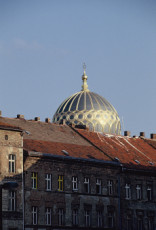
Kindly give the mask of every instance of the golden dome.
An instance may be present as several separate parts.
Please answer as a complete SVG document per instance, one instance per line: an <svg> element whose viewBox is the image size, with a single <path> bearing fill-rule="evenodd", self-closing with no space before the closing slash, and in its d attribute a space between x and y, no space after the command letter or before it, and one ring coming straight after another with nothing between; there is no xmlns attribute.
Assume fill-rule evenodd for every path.
<svg viewBox="0 0 156 230"><path fill-rule="evenodd" d="M83 83L82 87L82 91L76 93L71 96L64 101L58 108L56 112L53 117L53 122L56 123L61 124L64 119L67 124L68 124L72 123L76 125L86 125L89 129L90 131L94 131L107 133L114 134L119 134L121 133L121 129L120 120L116 110L114 108L106 99L95 93L88 90L87 79L87 77L84 69L84 72L82 76Z"/></svg>

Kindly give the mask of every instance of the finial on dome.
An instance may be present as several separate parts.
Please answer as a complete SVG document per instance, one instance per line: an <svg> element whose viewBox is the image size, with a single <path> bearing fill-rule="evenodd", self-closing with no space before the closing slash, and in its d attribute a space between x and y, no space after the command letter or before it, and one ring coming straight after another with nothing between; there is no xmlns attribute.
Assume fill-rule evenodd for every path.
<svg viewBox="0 0 156 230"><path fill-rule="evenodd" d="M87 78L88 78L86 74L86 65L87 64L83 63L83 68L84 72L83 70L82 81L83 79L82 91L90 91L88 89Z"/></svg>

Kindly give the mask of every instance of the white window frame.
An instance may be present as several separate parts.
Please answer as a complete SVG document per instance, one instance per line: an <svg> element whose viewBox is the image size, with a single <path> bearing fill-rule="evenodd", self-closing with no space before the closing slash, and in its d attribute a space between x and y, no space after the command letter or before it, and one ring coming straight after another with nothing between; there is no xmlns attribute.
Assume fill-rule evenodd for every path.
<svg viewBox="0 0 156 230"><path fill-rule="evenodd" d="M129 199L127 200L131 199L131 191L130 184L126 183L125 188L125 199Z"/></svg>
<svg viewBox="0 0 156 230"><path fill-rule="evenodd" d="M85 176L84 181L85 192L88 193L90 192L90 180L87 176L86 178Z"/></svg>
<svg viewBox="0 0 156 230"><path fill-rule="evenodd" d="M9 173L15 173L16 171L16 158L15 154L9 154Z"/></svg>
<svg viewBox="0 0 156 230"><path fill-rule="evenodd" d="M141 185L139 184L137 184L136 189L136 196L137 200L141 200L142 198L142 192Z"/></svg>
<svg viewBox="0 0 156 230"><path fill-rule="evenodd" d="M51 208L47 207L45 211L45 219L46 225L51 225L51 216L52 212Z"/></svg>
<svg viewBox="0 0 156 230"><path fill-rule="evenodd" d="M33 206L32 209L32 221L33 225L37 225L38 221L38 208L35 206Z"/></svg>
<svg viewBox="0 0 156 230"><path fill-rule="evenodd" d="M108 212L108 220L109 226L107 227L112 228L114 227L114 212Z"/></svg>
<svg viewBox="0 0 156 230"><path fill-rule="evenodd" d="M91 210L85 210L85 227L90 227L91 222L90 211Z"/></svg>
<svg viewBox="0 0 156 230"><path fill-rule="evenodd" d="M16 209L16 192L14 190L10 190L9 193L9 211L15 211Z"/></svg>
<svg viewBox="0 0 156 230"><path fill-rule="evenodd" d="M73 191L77 191L78 189L78 180L77 176L73 176L72 179L72 189Z"/></svg>
<svg viewBox="0 0 156 230"><path fill-rule="evenodd" d="M96 178L96 192L97 194L101 194L102 191L101 186L102 182L101 179ZM98 189L99 191L100 192L97 191Z"/></svg>
<svg viewBox="0 0 156 230"><path fill-rule="evenodd" d="M58 224L59 226L63 226L64 222L64 211L61 207L58 211Z"/></svg>
<svg viewBox="0 0 156 230"><path fill-rule="evenodd" d="M108 180L107 184L108 190L108 195L113 195L113 181L112 180Z"/></svg>
<svg viewBox="0 0 156 230"><path fill-rule="evenodd" d="M32 185L32 189L37 189L38 187L38 173L37 172L33 172L31 173Z"/></svg>
<svg viewBox="0 0 156 230"><path fill-rule="evenodd" d="M151 201L152 199L152 185L147 185L147 197L148 201ZM149 195L148 196L148 194L149 194Z"/></svg>
<svg viewBox="0 0 156 230"><path fill-rule="evenodd" d="M46 187L46 191L51 191L52 189L52 175L51 174L47 174L45 175Z"/></svg>
<svg viewBox="0 0 156 230"><path fill-rule="evenodd" d="M79 225L78 224L78 209L73 209L72 214L72 224L75 226Z"/></svg>
<svg viewBox="0 0 156 230"><path fill-rule="evenodd" d="M97 211L97 221L98 227L102 227L103 223L103 214L101 210Z"/></svg>

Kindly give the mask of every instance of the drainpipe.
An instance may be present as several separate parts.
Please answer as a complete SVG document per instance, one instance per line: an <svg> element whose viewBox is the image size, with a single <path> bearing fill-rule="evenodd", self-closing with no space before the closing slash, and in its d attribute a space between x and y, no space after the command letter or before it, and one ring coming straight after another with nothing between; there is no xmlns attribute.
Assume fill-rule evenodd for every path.
<svg viewBox="0 0 156 230"><path fill-rule="evenodd" d="M22 170L22 187L23 195L22 199L23 207L23 230L24 230L25 220L25 204L24 200L25 202L24 195L25 195L24 192L24 173Z"/></svg>
<svg viewBox="0 0 156 230"><path fill-rule="evenodd" d="M120 189L121 184L120 179L120 175L118 175L118 229L121 230L122 230L121 223L121 187Z"/></svg>

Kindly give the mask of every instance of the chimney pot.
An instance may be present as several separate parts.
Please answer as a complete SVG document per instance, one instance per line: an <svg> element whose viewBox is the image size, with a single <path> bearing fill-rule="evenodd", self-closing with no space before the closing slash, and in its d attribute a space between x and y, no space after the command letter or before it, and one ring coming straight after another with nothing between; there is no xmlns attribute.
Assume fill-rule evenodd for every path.
<svg viewBox="0 0 156 230"><path fill-rule="evenodd" d="M151 134L150 137L151 135L151 139L156 139L156 134Z"/></svg>
<svg viewBox="0 0 156 230"><path fill-rule="evenodd" d="M20 114L17 114L17 118L22 119L24 119L24 115Z"/></svg>
<svg viewBox="0 0 156 230"><path fill-rule="evenodd" d="M50 121L50 118L46 118L45 121L46 123L50 123L51 119Z"/></svg>
<svg viewBox="0 0 156 230"><path fill-rule="evenodd" d="M140 132L140 137L145 137L145 132Z"/></svg>
<svg viewBox="0 0 156 230"><path fill-rule="evenodd" d="M35 120L36 121L40 121L40 117L35 117L34 121Z"/></svg>
<svg viewBox="0 0 156 230"><path fill-rule="evenodd" d="M130 136L130 131L124 131L124 136Z"/></svg>

